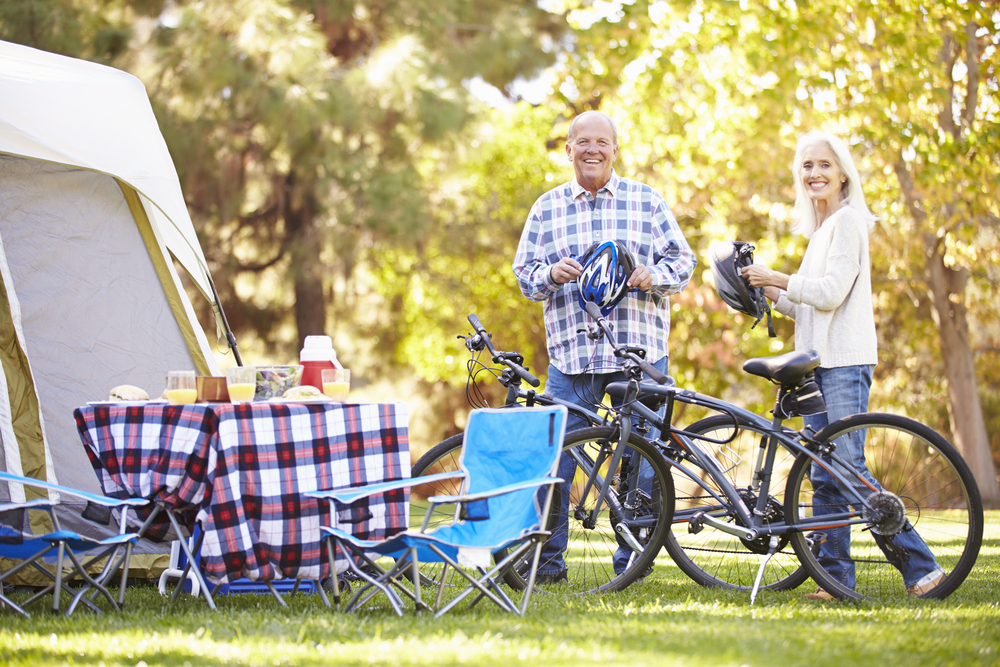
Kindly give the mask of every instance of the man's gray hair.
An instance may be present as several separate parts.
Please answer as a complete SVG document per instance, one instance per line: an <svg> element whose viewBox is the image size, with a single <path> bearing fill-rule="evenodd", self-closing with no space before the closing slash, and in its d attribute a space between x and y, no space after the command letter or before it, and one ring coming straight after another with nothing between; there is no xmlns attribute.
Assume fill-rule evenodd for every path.
<svg viewBox="0 0 1000 667"><path fill-rule="evenodd" d="M618 146L617 137L617 126L614 120L609 116L601 112L594 110L587 110L576 116L571 122L568 132L567 141L569 141L573 138L576 122L582 118L590 114L596 114L606 119L610 124L612 128L614 145Z"/></svg>

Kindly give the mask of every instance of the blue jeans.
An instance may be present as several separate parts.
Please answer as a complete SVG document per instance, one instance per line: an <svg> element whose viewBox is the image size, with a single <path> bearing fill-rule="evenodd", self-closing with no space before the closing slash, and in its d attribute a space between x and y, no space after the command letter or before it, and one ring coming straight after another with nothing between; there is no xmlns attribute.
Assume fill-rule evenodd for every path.
<svg viewBox="0 0 1000 667"><path fill-rule="evenodd" d="M608 384L627 380L622 371L610 373L566 375L550 364L544 394L593 410L595 406L585 399L595 397L594 401L600 401L604 396ZM538 574L552 575L562 571L566 566L563 555L568 542L568 514L571 488L577 465L572 458L564 453L561 457L558 472L560 478L568 480L559 485L560 491L559 523L553 528L553 533L543 548L539 563ZM619 546L613 558L613 566L616 574L620 574L626 567L632 552L616 534ZM587 427L588 423L582 418L570 413L565 427L568 435L572 430ZM639 471L640 485L652 478L652 470L644 459ZM664 357L652 365L657 369L667 375L668 358ZM621 403L616 398L613 403L617 408ZM632 450L628 449L624 455L629 456Z"/></svg>
<svg viewBox="0 0 1000 667"><path fill-rule="evenodd" d="M872 380L873 366L862 365L834 368L819 368L815 370L816 381L827 405L827 413L803 417L804 423L817 431L836 420L868 410L869 393ZM850 526L826 530L827 539L819 547L819 562L837 581L852 589L855 587L855 568L850 553ZM903 531L891 538L895 547L906 550L910 558L895 564L902 574L907 588L938 568L933 554L908 522ZM835 479L818 465L812 464L810 476L814 491L814 516L846 511L847 501L841 492ZM878 489L882 488L867 469L864 451L865 431L860 430L836 440L836 454L853 465L858 472ZM885 538L874 536L878 545L887 556Z"/></svg>

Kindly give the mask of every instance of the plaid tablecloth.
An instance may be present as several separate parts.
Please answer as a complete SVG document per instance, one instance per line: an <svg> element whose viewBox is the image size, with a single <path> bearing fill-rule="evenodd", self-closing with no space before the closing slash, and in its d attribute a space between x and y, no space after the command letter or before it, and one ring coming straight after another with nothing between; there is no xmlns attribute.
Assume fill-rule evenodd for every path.
<svg viewBox="0 0 1000 667"><path fill-rule="evenodd" d="M408 444L408 408L406 404L320 404L314 405L258 403L239 405L223 404L102 406L75 409L77 428L105 493L113 497L144 497L164 502L190 529L198 522L205 534L200 554L201 570L214 582L225 583L239 579L318 578L329 574L320 540L319 523L328 521L327 505L302 496L307 491L358 486L409 477L410 466ZM349 508L358 523L340 523L341 527L365 538L380 538L407 528L408 492L385 493ZM170 526L165 520L150 527L147 537L164 540Z"/></svg>

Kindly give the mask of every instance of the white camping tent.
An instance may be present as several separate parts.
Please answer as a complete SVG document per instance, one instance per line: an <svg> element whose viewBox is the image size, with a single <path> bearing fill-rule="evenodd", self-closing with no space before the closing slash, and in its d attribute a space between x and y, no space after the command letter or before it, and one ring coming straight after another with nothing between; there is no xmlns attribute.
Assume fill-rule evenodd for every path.
<svg viewBox="0 0 1000 667"><path fill-rule="evenodd" d="M163 390L165 374L169 369L195 369L200 374L219 375L219 369L170 258L181 264L205 296L215 303L205 260L182 195L177 175L141 81L123 71L0 41L0 363L0 465L4 470L95 492L101 491L76 430L73 409L91 400L105 399L111 386L133 383L156 397ZM22 499L23 488L0 486L0 498Z"/></svg>

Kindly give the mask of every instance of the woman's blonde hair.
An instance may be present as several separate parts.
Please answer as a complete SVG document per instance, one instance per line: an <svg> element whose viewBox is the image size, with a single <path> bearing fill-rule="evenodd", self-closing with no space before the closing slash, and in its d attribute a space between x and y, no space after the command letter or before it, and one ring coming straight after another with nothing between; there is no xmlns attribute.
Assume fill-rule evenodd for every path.
<svg viewBox="0 0 1000 667"><path fill-rule="evenodd" d="M792 216L794 224L791 230L808 238L816 231L816 218L814 205L803 184L800 175L801 165L806 148L817 143L824 143L828 145L837 160L839 168L847 180L841 185L840 196L842 204L856 210L866 222L868 229L873 228L877 218L869 209L865 200L859 173L848 148L838 137L826 132L812 131L799 138L792 167L795 195L795 200Z"/></svg>

